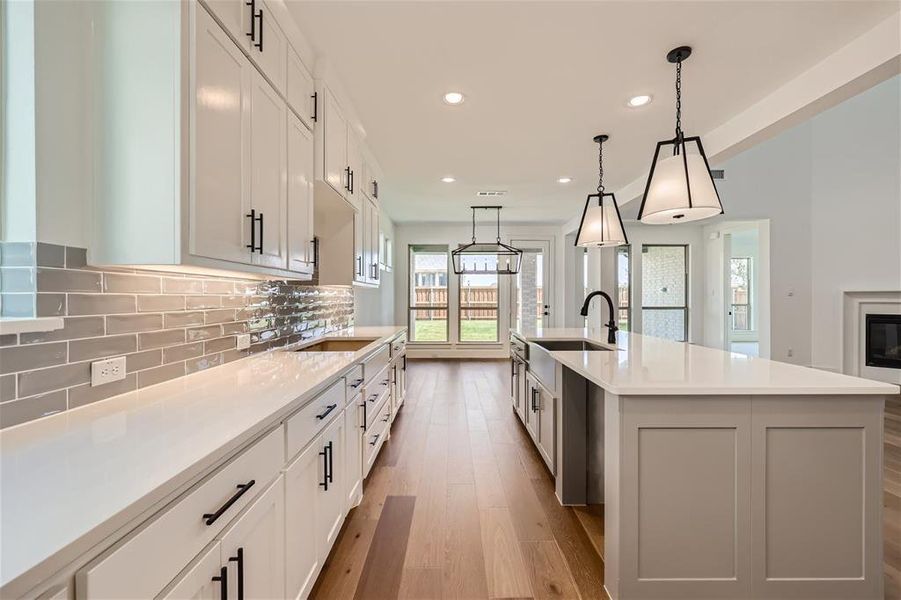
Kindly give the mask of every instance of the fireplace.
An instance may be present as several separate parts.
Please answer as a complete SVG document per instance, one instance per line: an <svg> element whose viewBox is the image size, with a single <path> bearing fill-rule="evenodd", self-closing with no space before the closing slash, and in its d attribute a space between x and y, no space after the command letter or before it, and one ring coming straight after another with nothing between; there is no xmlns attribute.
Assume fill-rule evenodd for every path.
<svg viewBox="0 0 901 600"><path fill-rule="evenodd" d="M880 314L870 313L866 315L865 332L865 366L897 369L901 369L901 314Z"/></svg>

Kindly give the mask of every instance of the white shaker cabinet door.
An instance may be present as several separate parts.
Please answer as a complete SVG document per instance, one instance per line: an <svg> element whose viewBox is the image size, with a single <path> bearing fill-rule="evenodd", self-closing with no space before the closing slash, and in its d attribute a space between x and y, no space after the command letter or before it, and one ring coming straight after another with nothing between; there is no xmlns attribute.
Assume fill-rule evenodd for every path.
<svg viewBox="0 0 901 600"><path fill-rule="evenodd" d="M287 50L287 68L286 97L291 108L295 111L306 126L312 130L319 116L319 97L316 91L313 78L309 71L294 48L289 44Z"/></svg>
<svg viewBox="0 0 901 600"><path fill-rule="evenodd" d="M292 112L288 114L287 166L288 171L287 200L287 221L288 269L312 275L313 270L313 234L314 206L313 202L314 152L314 144L313 135Z"/></svg>
<svg viewBox="0 0 901 600"><path fill-rule="evenodd" d="M363 420L363 396L359 395L348 404L345 414L345 467L346 471L345 482L346 495L347 501L345 507L348 510L358 505L362 497L363 466L362 461L362 435L365 424Z"/></svg>
<svg viewBox="0 0 901 600"><path fill-rule="evenodd" d="M366 260L365 243L366 234L366 211L364 206L354 212L353 218L354 236L354 282L366 282Z"/></svg>
<svg viewBox="0 0 901 600"><path fill-rule="evenodd" d="M557 409L555 397L542 387L539 386L536 400L538 423L538 437L537 442L539 451L552 474L556 476L556 415Z"/></svg>
<svg viewBox="0 0 901 600"><path fill-rule="evenodd" d="M288 45L286 37L277 23L274 14L265 0L255 0L256 12L253 23L253 36L244 38L249 42L248 51L251 59L272 83L278 91L284 93L285 89L286 77L287 49ZM250 26L246 29L250 32Z"/></svg>
<svg viewBox="0 0 901 600"><path fill-rule="evenodd" d="M250 192L248 171L250 132L250 94L255 70L240 50L206 11L199 7L196 11L195 34L196 61L193 80L194 106L194 124L192 132L194 170L190 206L190 253L204 257L251 264L251 252L246 246L249 242L250 222L245 216L250 210Z"/></svg>
<svg viewBox="0 0 901 600"><path fill-rule="evenodd" d="M366 200L369 210L369 218L368 222L369 232L368 242L369 262L369 269L368 274L370 283L379 284L380 276L379 259L380 261L379 242L380 227L378 206L371 200Z"/></svg>
<svg viewBox="0 0 901 600"><path fill-rule="evenodd" d="M318 532L317 536L318 550L318 555L323 559L327 556L340 531L344 517L346 468L344 450L345 432L344 425L345 421L342 415L335 419L332 423L320 436L319 451L326 453L327 475L328 485L320 487L319 496L316 503Z"/></svg>
<svg viewBox="0 0 901 600"><path fill-rule="evenodd" d="M284 479L280 475L276 482L258 498L253 503L222 535L220 559L222 565L227 567L229 597L247 600L265 600L285 597L285 574Z"/></svg>
<svg viewBox="0 0 901 600"><path fill-rule="evenodd" d="M331 187L343 197L348 197L349 177L349 169L347 157L347 123L336 100L328 88L323 87L320 101L324 119L323 126L323 170L322 177Z"/></svg>
<svg viewBox="0 0 901 600"><path fill-rule="evenodd" d="M249 39L251 7L245 0L204 0L204 3L213 15L220 21L222 25L242 46L246 48Z"/></svg>
<svg viewBox="0 0 901 600"><path fill-rule="evenodd" d="M251 97L251 159L250 163L251 195L251 205L255 213L255 242L257 246L253 254L255 264L282 269L287 268L286 201L287 189L287 160L286 156L287 110L285 103L275 90L258 72L254 72Z"/></svg>
<svg viewBox="0 0 901 600"><path fill-rule="evenodd" d="M219 600L222 596L222 586L227 584L227 572L232 567L220 565L220 543L216 542L207 547L160 595L157 600ZM223 585L223 577L226 577L226 581Z"/></svg>
<svg viewBox="0 0 901 600"><path fill-rule="evenodd" d="M314 441L285 471L285 484L286 512L285 516L286 554L286 598L307 598L315 582L315 577L319 569L316 534L317 530L316 504L321 484L324 480L325 464L318 442Z"/></svg>

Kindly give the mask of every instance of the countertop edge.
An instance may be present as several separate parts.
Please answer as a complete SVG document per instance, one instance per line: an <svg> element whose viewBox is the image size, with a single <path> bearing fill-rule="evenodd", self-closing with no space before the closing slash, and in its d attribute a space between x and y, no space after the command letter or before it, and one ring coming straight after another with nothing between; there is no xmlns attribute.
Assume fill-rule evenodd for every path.
<svg viewBox="0 0 901 600"><path fill-rule="evenodd" d="M381 336L360 351L347 364L271 414L251 425L224 445L214 449L170 479L118 511L74 540L55 550L47 557L5 581L0 581L0 597L12 596L17 597L27 593L48 579L48 573L53 574L65 569L78 559L90 553L100 554L113 543L138 528L223 464L238 454L289 415L297 411L357 365L373 355L382 346L396 339L407 330L405 326L398 326L395 332ZM249 356L239 360L250 360L271 352L284 352L327 339L343 339L351 336L325 335L318 339L270 350L260 355ZM115 401L120 395L101 401L106 402Z"/></svg>

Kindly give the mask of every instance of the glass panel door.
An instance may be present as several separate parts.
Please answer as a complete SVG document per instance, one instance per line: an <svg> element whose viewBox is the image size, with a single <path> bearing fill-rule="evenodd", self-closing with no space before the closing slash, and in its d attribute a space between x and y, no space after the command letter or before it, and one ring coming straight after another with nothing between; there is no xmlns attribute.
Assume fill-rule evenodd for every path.
<svg viewBox="0 0 901 600"><path fill-rule="evenodd" d="M543 327L549 327L551 310L550 271L550 243L545 240L511 240L512 245L523 250L522 265L519 273L515 276L511 290L512 294L511 305L511 324L521 331L528 332Z"/></svg>
<svg viewBox="0 0 901 600"><path fill-rule="evenodd" d="M448 342L448 246L410 246L409 293L408 300L409 316L408 330L411 342Z"/></svg>

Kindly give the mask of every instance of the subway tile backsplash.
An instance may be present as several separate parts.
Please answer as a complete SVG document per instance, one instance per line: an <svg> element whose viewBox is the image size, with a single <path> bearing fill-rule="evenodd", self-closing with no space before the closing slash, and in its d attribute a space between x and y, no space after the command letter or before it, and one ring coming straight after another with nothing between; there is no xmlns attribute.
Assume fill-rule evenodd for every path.
<svg viewBox="0 0 901 600"><path fill-rule="evenodd" d="M2 288L4 305L8 297L30 294L24 305L33 305L37 316L63 316L62 330L0 336L0 429L226 363L252 354L353 326L353 292L350 287L313 285L288 281L266 281L127 269L87 267L85 249L42 244L0 243L0 264L4 278L15 289ZM90 361L125 355L127 379L96 387L90 385ZM236 334L251 334L251 349L236 350Z"/></svg>

